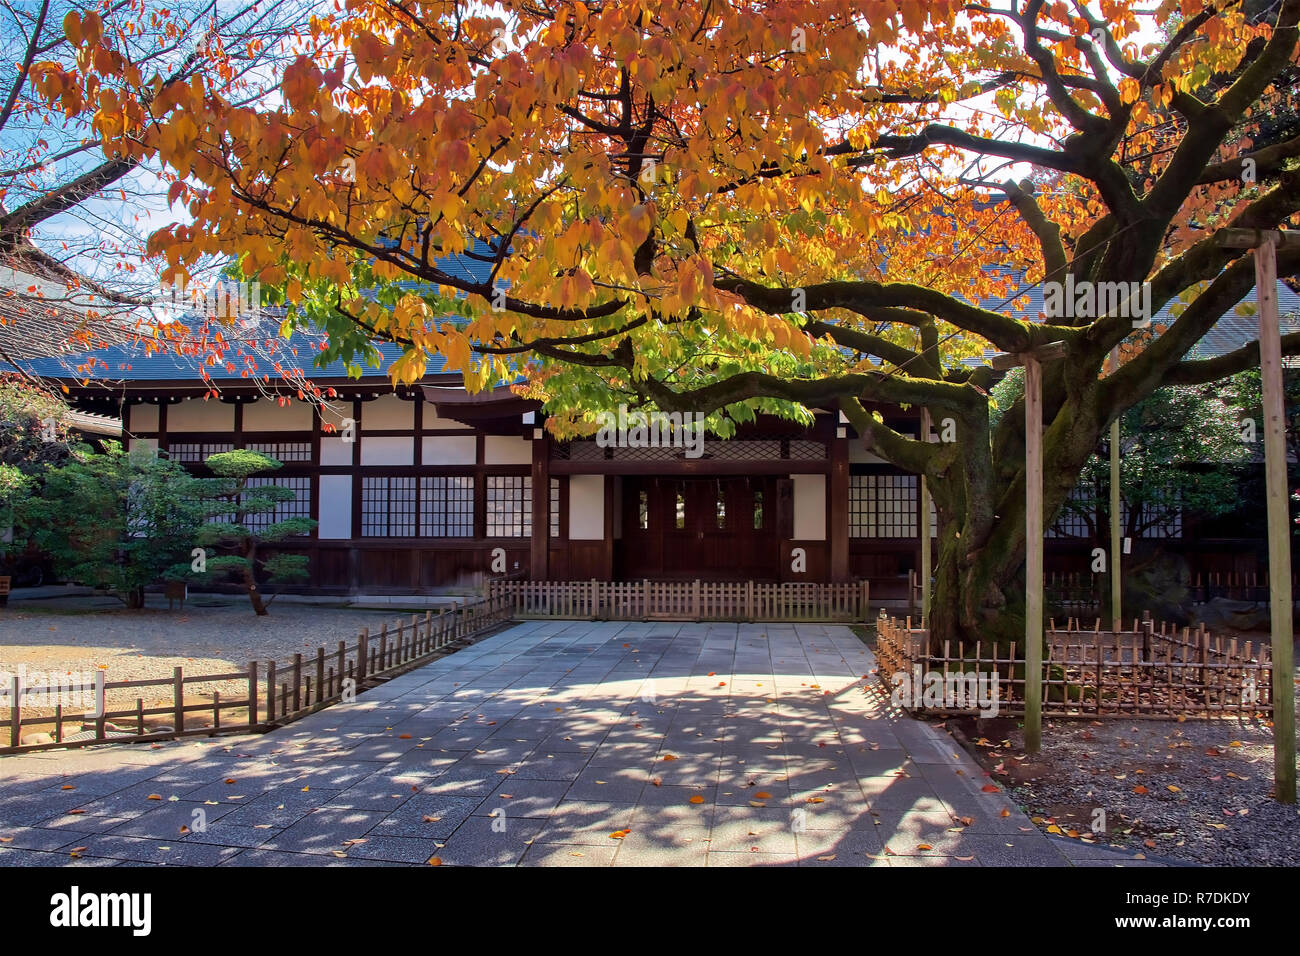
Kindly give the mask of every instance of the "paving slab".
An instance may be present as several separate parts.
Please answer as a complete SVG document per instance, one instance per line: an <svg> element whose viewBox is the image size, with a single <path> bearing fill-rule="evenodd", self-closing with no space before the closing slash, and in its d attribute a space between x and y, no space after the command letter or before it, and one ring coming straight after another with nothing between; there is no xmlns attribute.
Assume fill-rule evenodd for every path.
<svg viewBox="0 0 1300 956"><path fill-rule="evenodd" d="M847 626L810 624L537 621L518 624L362 695L268 734L0 757L0 866L79 865L304 866L426 865L435 856L446 866L1148 866L1164 864L1101 845L1047 838L1001 791L985 793L989 778L941 727L895 714L873 680L874 656Z"/></svg>

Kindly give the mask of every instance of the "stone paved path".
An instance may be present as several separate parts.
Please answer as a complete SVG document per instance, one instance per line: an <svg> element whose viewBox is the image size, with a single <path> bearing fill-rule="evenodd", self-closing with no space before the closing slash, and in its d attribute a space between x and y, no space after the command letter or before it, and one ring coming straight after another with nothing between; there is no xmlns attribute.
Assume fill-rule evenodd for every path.
<svg viewBox="0 0 1300 956"><path fill-rule="evenodd" d="M989 780L945 732L918 721L888 718L883 696L865 688L874 657L846 627L827 625L635 623L526 622L281 730L265 735L0 758L0 865L423 865L435 856L445 865L974 866L1153 865L1106 848L1044 836L1000 793L982 792Z"/></svg>

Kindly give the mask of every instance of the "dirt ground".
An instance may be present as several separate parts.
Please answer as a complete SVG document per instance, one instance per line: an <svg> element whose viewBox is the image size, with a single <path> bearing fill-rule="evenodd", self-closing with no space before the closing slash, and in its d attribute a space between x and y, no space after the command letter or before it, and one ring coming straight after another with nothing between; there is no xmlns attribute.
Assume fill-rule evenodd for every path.
<svg viewBox="0 0 1300 956"><path fill-rule="evenodd" d="M15 601L0 610L0 674L64 675L67 683L102 670L107 681L170 679L178 665L188 674L246 673L250 661L287 663L295 652L314 654L317 647L335 648L340 639L352 643L364 627L376 635L381 627L411 617L398 610L363 610L337 606L273 603L267 616L257 617L243 597L204 596L187 601L184 610L168 610L166 601L153 598L145 609L128 610L111 598L81 597L47 601ZM172 689L168 686L108 692L109 710L131 709L140 695L146 708L170 702ZM246 693L246 680L187 685L187 698L236 697ZM45 713L44 707L25 711L33 715ZM42 684L40 675L28 683Z"/></svg>
<svg viewBox="0 0 1300 956"><path fill-rule="evenodd" d="M1204 719L1192 720L1046 720L1040 754L1024 756L1022 732L1016 720L961 718L949 722L983 766L1012 793L1040 828L1076 839L1105 843L1192 864L1300 866L1300 810L1273 800L1273 734L1267 720Z"/></svg>

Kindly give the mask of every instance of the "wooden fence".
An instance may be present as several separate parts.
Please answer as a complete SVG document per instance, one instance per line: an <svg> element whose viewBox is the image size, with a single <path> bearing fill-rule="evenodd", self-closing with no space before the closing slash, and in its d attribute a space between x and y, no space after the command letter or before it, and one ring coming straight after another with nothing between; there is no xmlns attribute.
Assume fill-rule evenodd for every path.
<svg viewBox="0 0 1300 956"><path fill-rule="evenodd" d="M1133 631L1102 631L1099 619L1090 630L1071 618L1062 629L1052 620L1046 632L1043 671L1043 712L1059 716L1150 718L1230 716L1245 718L1272 712L1270 645L1266 643L1214 637L1206 629L1175 628L1135 619ZM894 690L896 674L903 674L914 687L913 674L934 675L935 686L961 686L961 675L997 675L998 715L1023 715L1025 660L1015 641L999 651L987 643L944 642L942 653L930 653L928 632L884 615L877 621L878 674L888 693ZM956 708L948 698L938 707L924 702L907 709L934 714L970 713L971 706Z"/></svg>
<svg viewBox="0 0 1300 956"><path fill-rule="evenodd" d="M1099 573L1046 572L1044 576L1045 604L1068 614L1087 615L1101 613L1103 589L1108 588L1108 575ZM1219 597L1266 604L1271 600L1268 571L1261 572L1237 573L1220 572L1196 573L1186 582L1189 601L1195 604L1205 603ZM921 601L921 590L919 575L914 570L909 572L909 613L917 617ZM1293 604L1300 608L1300 574L1292 574Z"/></svg>
<svg viewBox="0 0 1300 956"><path fill-rule="evenodd" d="M505 597L515 617L617 620L674 620L825 621L863 621L867 614L869 587L866 581L838 584L675 581L608 582L595 580L576 582L498 581L488 581L488 595Z"/></svg>
<svg viewBox="0 0 1300 956"><path fill-rule="evenodd" d="M1046 606L1074 614L1099 613L1102 589L1107 586L1107 576L1103 574L1083 573L1045 572L1044 577L1044 598ZM917 571L909 570L908 612L918 618L921 604L921 581Z"/></svg>
<svg viewBox="0 0 1300 956"><path fill-rule="evenodd" d="M8 746L0 746L0 754L107 743L163 740L184 736L261 732L300 718L427 661L453 645L486 632L511 619L510 603L504 595L490 595L487 599L430 611L382 627L377 635L364 629L352 645L340 640L335 648L319 647L314 655L294 654L291 662L250 662L246 670L214 674L187 675L177 666L171 677L107 682L101 672L93 682L23 687L19 675L7 675L7 686L1 690L8 713ZM136 697L132 709L114 709L106 704L115 691L155 688L170 699L163 705L146 706L144 697ZM21 745L23 734L47 732L54 742ZM48 703L51 699L94 703L92 707ZM163 728L149 722L159 717L171 723ZM67 724L79 727L77 733L64 733Z"/></svg>

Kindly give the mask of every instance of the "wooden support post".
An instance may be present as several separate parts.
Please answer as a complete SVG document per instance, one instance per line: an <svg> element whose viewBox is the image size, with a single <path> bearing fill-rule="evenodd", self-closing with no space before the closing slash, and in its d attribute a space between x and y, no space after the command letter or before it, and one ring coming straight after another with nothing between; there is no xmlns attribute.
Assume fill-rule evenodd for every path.
<svg viewBox="0 0 1300 956"><path fill-rule="evenodd" d="M274 720L275 712L275 695L276 669L275 660L270 660L267 666L267 691L266 695L267 701L267 722L269 723Z"/></svg>
<svg viewBox="0 0 1300 956"><path fill-rule="evenodd" d="M16 672L10 675L10 746L19 747L21 739L21 699L22 691L21 678Z"/></svg>
<svg viewBox="0 0 1300 956"><path fill-rule="evenodd" d="M1110 580L1112 630L1118 632L1122 626L1122 584L1121 573L1122 551L1122 525L1120 452L1121 430L1119 417L1110 426L1110 487L1109 496L1110 552L1109 576ZM1112 374L1119 370L1118 349L1112 349L1110 360Z"/></svg>
<svg viewBox="0 0 1300 956"><path fill-rule="evenodd" d="M173 671L174 717L174 731L178 734L184 730L183 670L180 666L176 666Z"/></svg>
<svg viewBox="0 0 1300 956"><path fill-rule="evenodd" d="M247 722L250 727L256 726L258 722L258 663L254 661L249 663L248 674L248 711Z"/></svg>
<svg viewBox="0 0 1300 956"><path fill-rule="evenodd" d="M849 518L849 488L850 484L848 450L848 439L839 437L838 436L829 443L830 467L828 495L830 522L828 534L830 557L829 578L830 582L846 582L850 580Z"/></svg>
<svg viewBox="0 0 1300 956"><path fill-rule="evenodd" d="M1293 643L1293 616L1290 551L1291 526L1287 474L1286 424L1278 309L1276 293L1276 234L1267 234L1255 249L1264 421L1266 488L1271 611L1272 693L1274 732L1274 770L1276 798L1283 803L1296 803L1296 744Z"/></svg>
<svg viewBox="0 0 1300 956"><path fill-rule="evenodd" d="M920 558L921 592L920 622L922 628L928 627L932 568L931 525L930 513L931 501L926 477L923 473L920 477L920 535L921 539ZM931 423L929 409L921 408L921 441L929 442Z"/></svg>
<svg viewBox="0 0 1300 956"><path fill-rule="evenodd" d="M531 472L532 504L529 564L529 577L533 580L543 581L548 578L548 555L550 539L550 506L549 443L542 429L535 429L535 436L531 442Z"/></svg>
<svg viewBox="0 0 1300 956"><path fill-rule="evenodd" d="M1042 378L1041 365L1036 357L1026 354L1024 358L1025 382L1026 530L1025 706L1024 737L1026 752L1037 753L1041 745L1043 574L1043 546Z"/></svg>
<svg viewBox="0 0 1300 956"><path fill-rule="evenodd" d="M322 645L318 649L316 659L316 685L317 691L316 702L319 703L323 700L326 694L325 675L325 651ZM310 695L308 695L308 703L310 703Z"/></svg>

